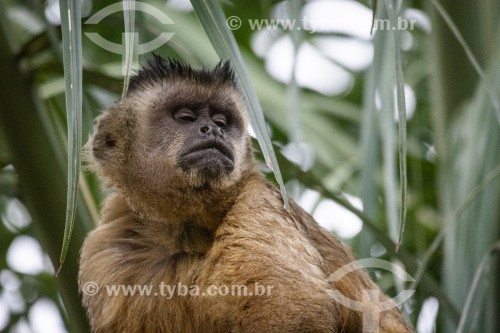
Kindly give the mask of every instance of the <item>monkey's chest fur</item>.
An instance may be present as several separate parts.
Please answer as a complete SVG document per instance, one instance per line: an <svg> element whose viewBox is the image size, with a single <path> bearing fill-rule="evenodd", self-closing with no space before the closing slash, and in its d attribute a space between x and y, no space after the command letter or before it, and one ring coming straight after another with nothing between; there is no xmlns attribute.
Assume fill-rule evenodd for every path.
<svg viewBox="0 0 500 333"><path fill-rule="evenodd" d="M82 252L79 282L83 291L83 301L88 310L94 332L297 332L336 332L337 321L332 314L336 312L336 306L326 292L328 288L321 256L298 227L285 215L271 214L266 210L281 206L278 196L272 193L264 195L260 192L248 197L239 198L215 231L211 232L197 225L195 220L186 221L180 229L167 224L155 224L140 219L129 210L124 200L117 195L107 200L102 222L86 239ZM85 283L95 283L100 289L95 295L85 295ZM106 214L106 209L112 210L114 214Z"/></svg>

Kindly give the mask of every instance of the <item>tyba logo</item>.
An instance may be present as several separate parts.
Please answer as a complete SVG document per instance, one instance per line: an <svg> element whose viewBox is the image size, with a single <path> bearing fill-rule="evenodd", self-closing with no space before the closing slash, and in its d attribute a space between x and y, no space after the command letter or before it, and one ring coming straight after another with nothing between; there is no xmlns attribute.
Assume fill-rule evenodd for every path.
<svg viewBox="0 0 500 333"><path fill-rule="evenodd" d="M173 37L174 33L170 32L162 32L159 36L148 42L142 44L138 44L138 33L122 33L122 44L115 43L106 39L96 32L86 32L85 35L94 43L100 47L110 52L123 55L128 53L127 48L134 50L133 54L138 55L147 53L159 48L166 43ZM159 21L162 25L175 24L165 13L151 5L141 2L133 2L131 8L124 8L123 4L120 2L108 6L102 9L90 17L84 24L97 24L103 20L104 18L117 12L130 10L143 12L149 14ZM126 45L125 40L133 40L135 45ZM133 62L134 69L137 69L137 57ZM123 66L124 72L126 68ZM125 60L123 56L123 62Z"/></svg>
<svg viewBox="0 0 500 333"><path fill-rule="evenodd" d="M328 294L335 299L335 301L344 306L351 309L362 313L363 319L363 333L372 333L379 332L379 319L380 313L388 310L400 305L406 301L414 294L415 290L402 290L395 298L380 301L381 291L377 289L373 290L364 290L361 296L362 300L354 300L342 294L340 291L333 288L328 290ZM327 280L334 285L351 272L365 268L370 268L383 269L391 272L402 281L407 282L411 282L415 280L405 271L400 267L391 262L379 259L367 258L352 262L343 266L334 272Z"/></svg>

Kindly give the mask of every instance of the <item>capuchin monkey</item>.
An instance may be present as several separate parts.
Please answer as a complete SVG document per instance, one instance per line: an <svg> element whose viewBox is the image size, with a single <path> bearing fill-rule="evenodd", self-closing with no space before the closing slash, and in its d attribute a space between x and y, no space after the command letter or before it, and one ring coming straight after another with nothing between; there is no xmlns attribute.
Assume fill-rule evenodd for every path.
<svg viewBox="0 0 500 333"><path fill-rule="evenodd" d="M314 219L292 200L289 211L285 210L280 192L259 172L253 156L245 106L229 64L219 64L213 69L194 69L179 62L155 56L130 82L129 90L123 98L103 112L97 120L94 132L86 147L89 163L111 193L105 200L99 225L87 236L81 252L79 283L93 333L179 333L246 332L250 333L359 332L411 332L399 311L360 267L338 279L330 279L331 275L356 259L348 248L316 223ZM336 291L362 308L340 303L331 291ZM374 331L367 327L367 318L377 324Z"/></svg>

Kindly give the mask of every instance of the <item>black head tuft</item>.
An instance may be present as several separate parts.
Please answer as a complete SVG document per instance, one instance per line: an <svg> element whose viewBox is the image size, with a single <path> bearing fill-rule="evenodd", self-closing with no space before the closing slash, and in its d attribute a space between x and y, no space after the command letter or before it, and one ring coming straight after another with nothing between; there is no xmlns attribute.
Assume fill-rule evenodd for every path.
<svg viewBox="0 0 500 333"><path fill-rule="evenodd" d="M135 75L131 77L129 85L129 92L145 87L155 83L159 83L166 80L187 79L195 82L201 84L218 85L229 84L236 86L234 73L230 65L229 61L223 62L219 62L212 70L205 67L200 69L193 69L192 67L174 59L167 59L155 54L153 57L147 60L147 64Z"/></svg>

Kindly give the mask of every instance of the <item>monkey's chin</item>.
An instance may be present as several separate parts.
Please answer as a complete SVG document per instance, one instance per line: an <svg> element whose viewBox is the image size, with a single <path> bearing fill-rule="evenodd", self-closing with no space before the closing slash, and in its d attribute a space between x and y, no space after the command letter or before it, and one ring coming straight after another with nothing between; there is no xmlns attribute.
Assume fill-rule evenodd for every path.
<svg viewBox="0 0 500 333"><path fill-rule="evenodd" d="M179 160L179 164L184 173L192 177L196 177L200 182L209 183L222 180L234 171L234 161L216 149L211 148L192 152L182 156Z"/></svg>

